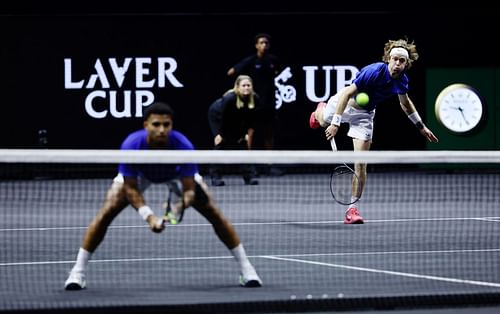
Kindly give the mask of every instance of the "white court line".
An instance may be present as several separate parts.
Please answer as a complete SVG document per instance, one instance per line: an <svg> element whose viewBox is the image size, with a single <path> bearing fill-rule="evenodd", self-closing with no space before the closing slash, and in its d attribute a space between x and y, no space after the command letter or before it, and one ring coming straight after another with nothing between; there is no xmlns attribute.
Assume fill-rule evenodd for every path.
<svg viewBox="0 0 500 314"><path fill-rule="evenodd" d="M384 274L407 277L420 279L424 279L456 283L474 285L491 287L500 288L500 283L487 282L445 277L418 274L384 270L371 268L359 267L339 264L327 263L312 261L296 259L288 258L284 258L276 256L266 256L262 258L277 260L286 261L323 266L353 270L376 273L380 274Z"/></svg>
<svg viewBox="0 0 500 314"><path fill-rule="evenodd" d="M427 250L423 251L387 251L365 252L360 252L356 253L350 252L325 253L303 254L272 255L273 258L302 257L336 256L346 256L379 255L417 254L431 254L454 253L481 253L500 252L500 248L493 248L491 249L476 249L454 250L439 250L431 251ZM107 263L130 262L168 261L194 261L205 260L228 259L232 259L232 256L202 256L200 257L181 257L177 258L173 257L157 258L136 258L114 259L90 260L91 263ZM52 261L30 262L22 262L0 263L0 267L5 266L15 266L38 265L67 264L72 264L76 261L73 260L69 261ZM253 255L248 258L269 258L269 255Z"/></svg>
<svg viewBox="0 0 500 314"><path fill-rule="evenodd" d="M411 218L391 219L365 220L366 223L382 223L401 222L430 221L434 222L443 221L466 221L470 220L494 222L500 222L500 217L496 216L490 217L449 217L427 218ZM301 221L285 222L281 221L273 222L251 222L231 223L235 226L247 226L276 225L323 224L343 224L342 220L325 220L323 221ZM4 228L0 229L0 232L17 231L41 231L64 230L74 230L87 229L87 226L81 226L77 227L44 227L22 228ZM191 224L184 223L174 226L169 226L169 228L173 227L177 228L182 227L198 227L203 226L212 227L212 225L208 223ZM140 225L132 225L110 226L109 229L143 228L148 227L145 223Z"/></svg>
<svg viewBox="0 0 500 314"><path fill-rule="evenodd" d="M496 222L500 222L500 217L486 217L484 218L477 218L475 219L481 221Z"/></svg>
<svg viewBox="0 0 500 314"><path fill-rule="evenodd" d="M165 258L134 258L114 259L90 260L89 263L108 263L131 262L140 262L163 261L190 261L209 260L228 259L232 259L232 256L211 256L207 257L189 257L171 258L173 257ZM75 259L70 261L53 261L31 262L22 262L4 263L0 263L0 267L7 266L22 266L45 265L68 264L75 264Z"/></svg>

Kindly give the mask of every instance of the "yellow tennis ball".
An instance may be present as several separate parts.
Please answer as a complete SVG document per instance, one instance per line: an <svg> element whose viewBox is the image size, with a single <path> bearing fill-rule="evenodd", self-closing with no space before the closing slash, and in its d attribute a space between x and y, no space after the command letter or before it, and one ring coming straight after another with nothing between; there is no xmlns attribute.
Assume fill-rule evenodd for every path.
<svg viewBox="0 0 500 314"><path fill-rule="evenodd" d="M369 102L369 97L367 93L362 92L357 94L355 99L356 103L360 106L364 106L368 104Z"/></svg>

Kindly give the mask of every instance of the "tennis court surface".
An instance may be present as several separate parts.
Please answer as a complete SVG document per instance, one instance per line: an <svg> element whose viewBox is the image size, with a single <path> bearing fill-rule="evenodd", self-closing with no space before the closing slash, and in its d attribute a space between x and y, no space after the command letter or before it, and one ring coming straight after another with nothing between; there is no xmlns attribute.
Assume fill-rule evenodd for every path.
<svg viewBox="0 0 500 314"><path fill-rule="evenodd" d="M262 288L243 288L238 285L238 268L230 253L216 237L211 226L194 209L187 209L182 224L169 226L160 234L153 234L131 206L124 210L111 225L104 240L92 257L87 277L87 289L80 291L64 291L64 282L74 262L87 226L100 207L113 176L100 170L101 177L95 177L90 169L75 172L76 165L50 168L47 164L23 177L18 175L20 166L2 168L4 179L0 183L0 246L0 311L65 312L102 311L108 313L156 312L161 313L300 312L484 305L497 306L500 300L500 175L495 167L439 169L427 166L369 168L368 183L359 207L366 224L346 226L343 222L345 207L334 202L329 191L329 168L307 167L303 165L288 165L285 175L277 177L261 175L257 186L245 186L241 176L228 173L224 176L226 187L210 187L216 202L235 227L264 284ZM155 185L146 191L146 200L161 215L160 207L165 198L165 185Z"/></svg>

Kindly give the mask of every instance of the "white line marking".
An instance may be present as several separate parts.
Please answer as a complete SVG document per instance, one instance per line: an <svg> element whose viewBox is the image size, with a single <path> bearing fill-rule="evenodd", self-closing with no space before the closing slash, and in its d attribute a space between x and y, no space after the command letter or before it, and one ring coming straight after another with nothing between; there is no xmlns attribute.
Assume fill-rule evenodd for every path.
<svg viewBox="0 0 500 314"><path fill-rule="evenodd" d="M445 221L467 221L474 220L479 221L500 222L500 217L492 217L452 217L430 218L412 218L390 219L368 220L364 222L375 223L407 222L424 221L430 221L434 222ZM233 226L251 226L274 225L297 225L320 224L343 224L343 220L324 220L322 221L294 221L258 222L242 222L238 223L233 222ZM22 228L6 228L0 229L0 232L19 231L42 231L65 230L76 230L87 229L87 226L77 226L73 227L44 227ZM201 226L212 227L212 225L208 223L203 223L191 224L183 223L181 224L168 227L199 227ZM140 225L132 225L110 226L109 229L143 228L148 227L147 225L142 224Z"/></svg>
<svg viewBox="0 0 500 314"><path fill-rule="evenodd" d="M410 254L431 254L454 253L483 253L500 252L500 248L492 248L490 249L479 249L457 250L447 250L425 251L395 251L389 252L385 251L369 252L361 252L357 253L349 252L327 253L304 254L274 255L271 257L276 258L303 257L337 256L352 256L375 255L387 255ZM180 257L139 258L108 259L96 260L90 260L91 263L106 263L129 262L167 261L187 261L191 260L194 261L205 260L228 259L234 258L231 256L201 256L199 257ZM0 266L14 266L37 265L68 264L72 264L76 261L72 260L70 261L52 261L30 262L22 262L0 263ZM252 255L248 258L269 258L269 255Z"/></svg>
<svg viewBox="0 0 500 314"><path fill-rule="evenodd" d="M102 263L135 262L166 261L186 261L193 260L191 261L206 260L229 259L234 258L231 256L210 256L208 257L190 257L168 258L135 258L113 259L91 260L90 259L89 263ZM0 266L21 266L44 265L69 264L75 264L75 259L70 261L53 261L31 262L24 262L4 263L0 263Z"/></svg>
<svg viewBox="0 0 500 314"><path fill-rule="evenodd" d="M369 268L352 266L339 264L327 263L313 261L285 258L274 256L266 256L262 258L294 262L308 264L331 267L360 271L384 274L407 277L420 279L424 279L440 281L456 283L500 288L500 283L487 282L461 279L444 277L425 275L384 270Z"/></svg>

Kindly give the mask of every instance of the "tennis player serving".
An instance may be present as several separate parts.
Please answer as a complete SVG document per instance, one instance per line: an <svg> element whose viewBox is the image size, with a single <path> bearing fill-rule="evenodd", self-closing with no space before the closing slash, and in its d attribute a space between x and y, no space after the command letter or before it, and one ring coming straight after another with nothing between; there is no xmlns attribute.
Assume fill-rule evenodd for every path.
<svg viewBox="0 0 500 314"><path fill-rule="evenodd" d="M424 124L414 104L407 94L409 87L406 72L418 58L416 45L406 39L389 40L384 47L383 61L371 64L364 67L358 72L351 85L340 90L325 103L320 103L310 117L310 127L314 129L324 126L326 139L331 141L337 133L341 122L349 123L348 136L353 139L353 146L355 151L366 151L370 149L372 140L375 112L377 105L397 95L401 107L410 120L424 137L431 142L438 142L437 137ZM366 183L367 173L366 164L358 163L353 167L360 182L359 186L353 187L352 196L353 200L360 198ZM364 222L359 212L359 200L348 207L345 214L344 224L360 224ZM356 103L355 98L357 94L363 92L369 96L369 103L361 105Z"/></svg>
<svg viewBox="0 0 500 314"><path fill-rule="evenodd" d="M76 262L65 283L65 290L80 290L86 287L86 274L90 257L104 238L108 227L116 216L130 204L149 225L150 229L156 233L162 232L166 225L162 218L156 216L150 207L146 205L143 193L151 183L170 183L175 180L181 188L183 201L179 202L184 208L193 207L211 223L218 237L230 251L240 266L240 284L245 287L260 287L262 282L246 255L245 250L232 224L215 205L206 185L198 174L198 166L194 164L185 164L175 165L169 164L155 165L133 164L119 164L118 173L109 189L103 206L88 227L84 236L82 245L78 253ZM193 145L184 135L177 131L173 130L173 111L168 104L157 102L147 108L144 113L143 129L131 133L121 145L121 150L142 150L155 149L178 150L194 150Z"/></svg>

